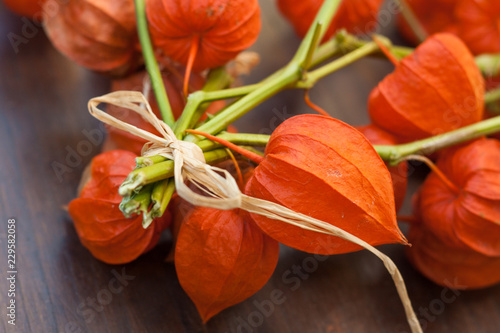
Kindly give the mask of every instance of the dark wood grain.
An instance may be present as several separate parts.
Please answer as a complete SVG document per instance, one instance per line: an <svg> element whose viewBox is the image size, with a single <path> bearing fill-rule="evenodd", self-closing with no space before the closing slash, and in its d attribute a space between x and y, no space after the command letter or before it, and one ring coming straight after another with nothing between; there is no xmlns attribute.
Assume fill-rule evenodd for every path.
<svg viewBox="0 0 500 333"><path fill-rule="evenodd" d="M333 332L408 332L408 328L400 302L392 282L381 263L367 251L319 259L311 255L283 247L276 271L265 287L248 300L225 311L203 326L194 306L179 285L173 265L162 262L171 245L167 235L154 250L132 263L122 266L107 265L95 260L80 243L70 220L63 208L74 196L82 169L99 150L99 145L92 144L84 151L85 131L101 131L100 125L87 114L86 105L87 99L108 92L109 80L80 68L55 51L39 28L16 53L7 37L11 32L21 36L25 22L0 5L0 217L2 225L0 232L0 305L2 309L0 331L15 332ZM426 309L438 306L444 288L435 285L415 271L406 260L401 246L385 246L381 249L395 260L406 281L410 296L427 332L497 333L500 329L500 286L477 291L457 292L456 299L435 314ZM367 124L366 103L368 93L392 68L388 62L368 59L360 62L322 81L311 92L312 99L335 116L354 125ZM263 0L262 5L264 18L262 34L254 49L262 54L262 63L246 81L253 82L273 72L290 58L299 41L274 7L274 2ZM237 123L240 130L268 133L284 119L294 114L308 112L301 91L287 91L264 103ZM6 240L7 218L17 219L17 317L15 328L7 324ZM54 162L68 165L68 151L80 149L85 152L59 179L53 169ZM412 176L410 189L414 190L423 177L423 171L418 168ZM123 273L130 278L118 284L115 276ZM277 295L279 303L269 307L270 300ZM91 305L98 296L105 305ZM390 26L384 30L397 39ZM403 210L408 213L410 197ZM303 265L311 271L298 270Z"/></svg>

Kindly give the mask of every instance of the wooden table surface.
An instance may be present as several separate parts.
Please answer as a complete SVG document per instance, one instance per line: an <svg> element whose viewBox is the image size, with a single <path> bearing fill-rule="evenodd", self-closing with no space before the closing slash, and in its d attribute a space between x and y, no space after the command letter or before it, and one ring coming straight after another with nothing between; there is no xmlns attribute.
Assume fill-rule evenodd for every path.
<svg viewBox="0 0 500 333"><path fill-rule="evenodd" d="M51 45L40 28L28 29L24 20L0 6L0 220L0 295L1 317L0 331L15 332L344 332L409 332L400 302L391 279L378 259L366 251L330 257L320 262L312 255L283 247L275 273L265 287L248 300L224 311L203 326L193 304L181 288L173 266L162 261L171 246L166 235L157 248L129 265L113 266L99 262L81 245L68 215L62 208L74 197L82 169L100 149L99 144L86 144L85 130L100 130L100 126L87 112L86 103L92 97L108 92L110 80L79 67L58 53ZM406 281L410 297L426 332L468 332L500 333L500 286L476 291L453 292L434 284L414 270L405 258L401 245L381 247L396 263ZM367 124L366 100L369 92L392 68L387 61L368 59L357 63L320 82L311 92L311 98L336 117L355 125ZM274 7L274 1L263 1L263 27L261 36L253 49L261 53L261 64L245 82L253 82L273 72L289 60L299 41ZM237 123L241 131L268 133L284 119L294 114L308 112L301 91L284 92L264 103ZM7 280L7 222L10 217L16 219L16 326L9 325L6 313L8 285ZM418 167L410 179L411 190L422 180L423 172ZM14 34L25 37L16 52L8 38ZM68 169L59 179L53 169L55 162L67 165ZM67 159L69 151L84 151L70 166ZM391 22L383 30L399 41ZM279 304L268 305L275 293L282 293ZM403 212L410 213L408 196ZM310 273L296 269L305 264Z"/></svg>

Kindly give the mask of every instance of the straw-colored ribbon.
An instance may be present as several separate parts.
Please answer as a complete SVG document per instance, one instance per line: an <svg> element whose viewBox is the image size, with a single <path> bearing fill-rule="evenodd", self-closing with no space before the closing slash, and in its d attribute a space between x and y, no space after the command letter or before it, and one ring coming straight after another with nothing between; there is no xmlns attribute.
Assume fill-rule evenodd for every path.
<svg viewBox="0 0 500 333"><path fill-rule="evenodd" d="M390 258L369 244L353 235L333 225L293 211L281 205L245 195L240 190L234 178L225 170L206 164L201 149L194 143L178 140L170 127L156 117L145 97L140 92L128 91L119 91L91 99L88 104L89 112L96 118L109 125L133 134L148 141L142 152L143 156L161 155L174 161L174 176L177 193L180 197L194 205L226 210L238 208L284 222L300 228L338 237L356 244L368 250L380 258L393 279L405 310L408 322L413 333L421 333L422 329L411 305L403 279L398 269ZM162 136L161 137L117 119L98 108L99 103L105 103L129 109L139 114L148 122L153 125ZM190 181L196 185L204 188L207 196L197 194L186 185L186 181Z"/></svg>

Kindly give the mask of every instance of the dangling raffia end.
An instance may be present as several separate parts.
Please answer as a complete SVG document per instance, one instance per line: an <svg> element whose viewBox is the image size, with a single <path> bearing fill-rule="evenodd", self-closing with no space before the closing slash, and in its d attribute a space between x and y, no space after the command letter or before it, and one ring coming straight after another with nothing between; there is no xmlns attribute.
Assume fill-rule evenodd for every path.
<svg viewBox="0 0 500 333"><path fill-rule="evenodd" d="M390 258L367 243L353 235L333 225L293 211L283 206L267 201L247 196L241 193L237 183L231 175L225 170L211 166L205 163L201 149L193 143L178 140L172 130L155 116L143 95L136 92L115 92L89 100L89 112L98 119L110 125L126 131L143 138L151 142L149 149L144 152L144 156L161 155L174 161L174 176L177 192L180 197L194 205L222 209L229 209L240 208L249 212L262 215L300 228L338 237L356 244L368 250L381 259L392 278L404 307L409 325L413 333L423 333L420 325L414 312L401 274ZM97 107L100 103L108 103L127 108L139 114L154 126L163 137L160 137L119 120L105 113ZM201 188L209 196L203 196L194 192L185 183L186 179Z"/></svg>
<svg viewBox="0 0 500 333"><path fill-rule="evenodd" d="M422 329L411 304L403 278L393 261L387 256L369 244L355 236L333 225L293 211L283 206L267 201L247 196L242 194L243 198L241 208L249 212L261 215L287 223L303 229L313 231L338 237L356 244L366 249L374 254L381 260L391 276L393 280L400 298L404 307L408 323L411 329L412 333L423 333Z"/></svg>

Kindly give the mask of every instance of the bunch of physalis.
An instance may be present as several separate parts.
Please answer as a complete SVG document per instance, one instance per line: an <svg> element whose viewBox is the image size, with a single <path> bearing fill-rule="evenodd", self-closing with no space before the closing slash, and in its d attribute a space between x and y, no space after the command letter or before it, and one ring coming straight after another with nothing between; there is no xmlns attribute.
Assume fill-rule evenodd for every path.
<svg viewBox="0 0 500 333"><path fill-rule="evenodd" d="M109 2L64 2L52 16L45 18L47 34L59 50L84 66L116 76L131 75L114 81L112 93L90 100L89 111L109 127L108 149L93 159L77 197L68 206L81 242L98 259L111 264L129 263L155 246L162 232L171 224L175 240L173 256L180 283L195 304L204 321L257 292L270 278L278 261L279 243L310 253L332 255L367 249L380 258L392 276L413 332L421 332L401 275L392 260L372 246L390 243L409 244L398 228L396 214L406 191L406 160L423 160L433 169L415 200L415 215L411 219L409 257L416 267L435 282L456 281L456 287L482 287L500 282L500 182L500 143L484 136L500 131L500 117L483 120L485 103L497 99L498 91L487 92L479 66L463 41L447 33L432 35L415 49L394 46L380 35L367 42L339 29L357 32L374 19L373 12L365 13L357 0L303 1L316 16L303 31L304 20L291 21L304 37L293 59L277 72L256 84L230 88L231 78L226 64L256 40L260 27L260 11L257 1L196 1L189 6L176 0L135 0L135 18L133 1L122 0L116 7ZM320 79L364 57L385 55L397 66L372 92L367 105L373 124L357 129L334 118L309 100L307 92ZM322 115L307 114L287 119L270 135L230 132L230 125L263 101L285 89L304 89L307 103ZM240 55L235 66L245 66L249 61ZM378 10L383 1L370 1L370 6ZM107 114L98 108L100 103L108 103ZM92 20L106 20L97 29ZM144 62L148 72L137 72ZM280 9L287 8L286 1L279 1ZM436 166L425 154L437 160Z"/></svg>

